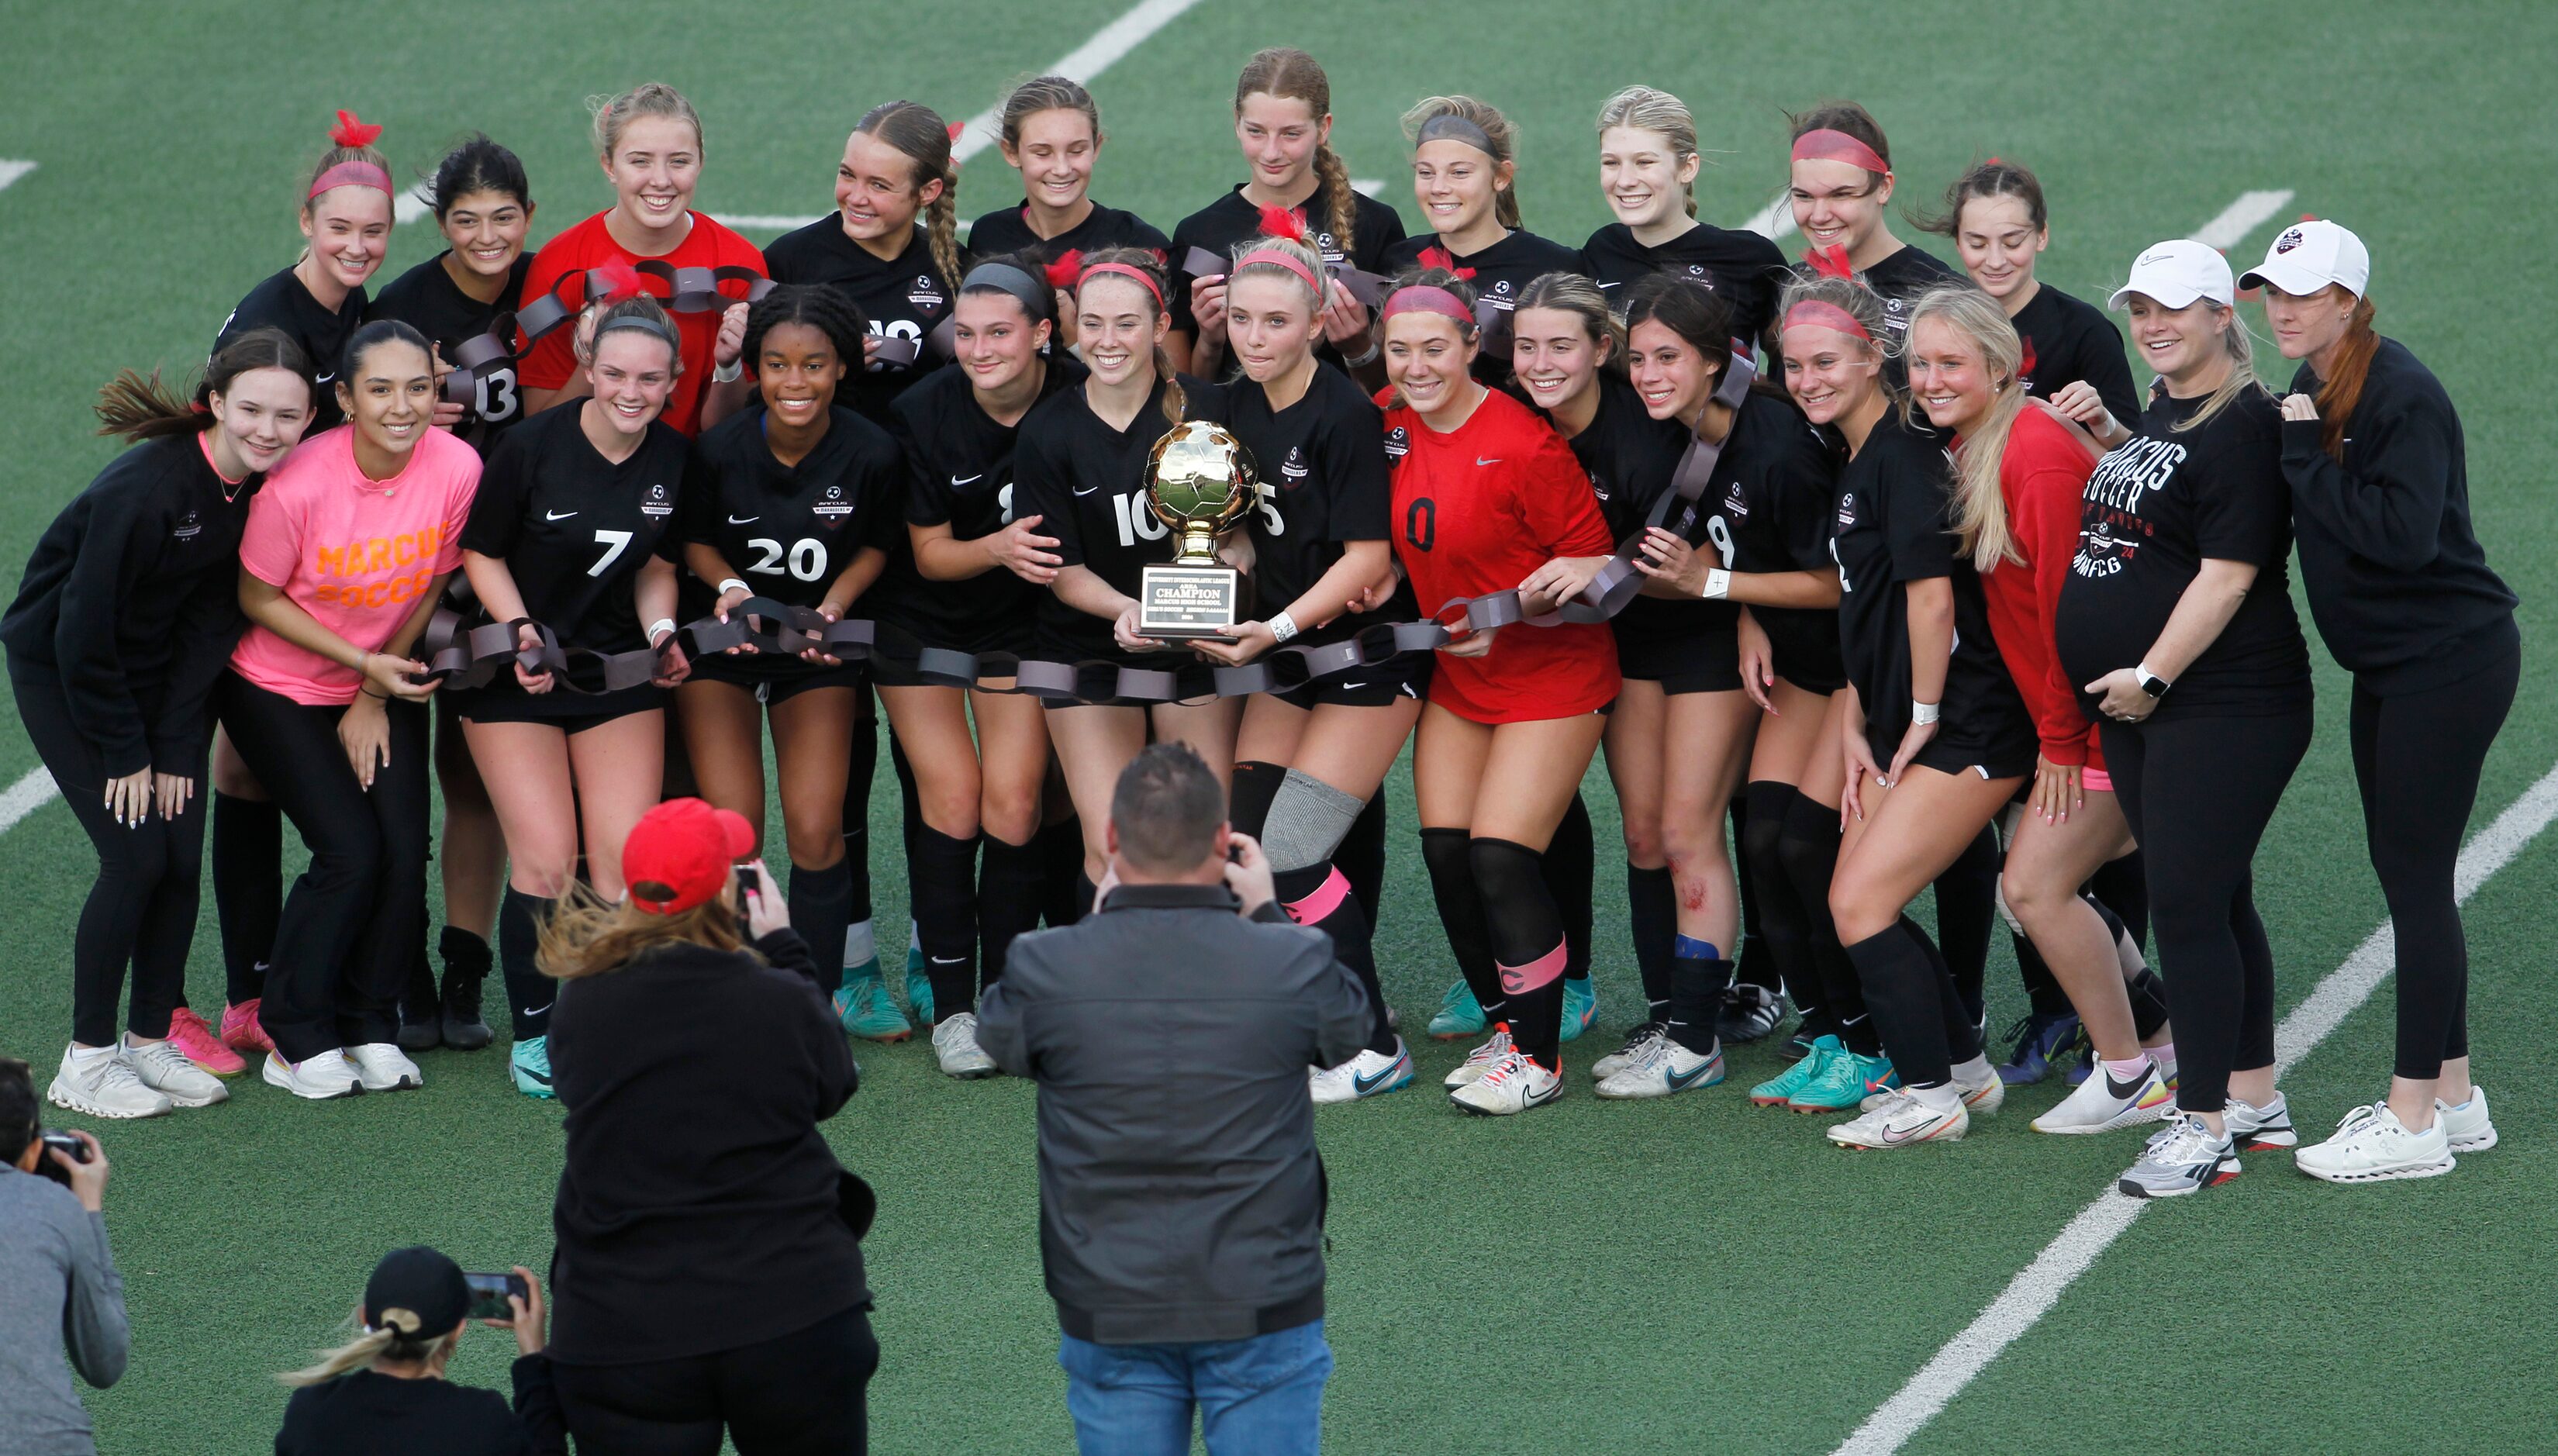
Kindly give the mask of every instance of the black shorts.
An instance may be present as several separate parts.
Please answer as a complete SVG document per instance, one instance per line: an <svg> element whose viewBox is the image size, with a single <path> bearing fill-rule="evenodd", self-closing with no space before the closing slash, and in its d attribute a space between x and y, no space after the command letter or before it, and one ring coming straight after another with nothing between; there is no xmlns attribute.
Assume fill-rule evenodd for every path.
<svg viewBox="0 0 2558 1456"><path fill-rule="evenodd" d="M764 654L742 655L712 654L691 658L689 680L707 680L728 683L755 691L759 700L769 705L782 702L795 695L814 688L835 687L862 688L869 679L869 663L850 659L832 667L809 662L802 658Z"/></svg>
<svg viewBox="0 0 2558 1456"><path fill-rule="evenodd" d="M1776 674L1783 680L1804 691L1826 697L1847 686L1843 672L1836 675L1824 675L1797 665L1790 665L1780 656L1776 663Z"/></svg>
<svg viewBox="0 0 2558 1456"><path fill-rule="evenodd" d="M1187 649L1164 650L1140 654L1123 653L1114 645L1097 649L1092 644L1062 639L1044 632L1034 640L1031 650L1023 655L1024 659L1092 664L1077 674L1082 689L1096 691L1106 687L1111 675L1104 667L1176 672L1188 679L1183 685L1195 698L1214 691L1210 674L1214 665ZM1044 705L1053 709L1085 706L1156 706L1167 699L1044 699Z"/></svg>
<svg viewBox="0 0 2558 1456"><path fill-rule="evenodd" d="M604 693L580 693L559 689L543 694L526 693L510 681L501 686L495 684L456 695L454 712L465 722L492 723L541 723L574 735L637 713L664 708L667 691L649 684Z"/></svg>
<svg viewBox="0 0 2558 1456"><path fill-rule="evenodd" d="M1966 741L1949 741L1940 737L1929 741L1913 759L1913 763L1947 775L1974 774L1987 781L2033 774L2038 746L2030 742L2021 748L2015 743L1986 744ZM1880 753L1877 760L1889 767L1890 753Z"/></svg>
<svg viewBox="0 0 2558 1456"><path fill-rule="evenodd" d="M1315 678L1292 688L1271 692L1268 696L1305 711L1326 704L1359 707L1386 707L1400 699L1425 700L1435 663L1435 654L1428 652L1403 653L1380 663Z"/></svg>
<svg viewBox="0 0 2558 1456"><path fill-rule="evenodd" d="M1737 628L1728 626L1672 636L1618 636L1617 649L1622 678L1658 682L1666 695L1741 690Z"/></svg>

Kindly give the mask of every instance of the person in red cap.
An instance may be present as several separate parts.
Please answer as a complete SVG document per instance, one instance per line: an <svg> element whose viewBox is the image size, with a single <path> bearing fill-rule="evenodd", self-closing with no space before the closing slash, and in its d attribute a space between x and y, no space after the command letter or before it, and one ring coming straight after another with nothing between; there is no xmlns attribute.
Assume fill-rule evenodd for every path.
<svg viewBox="0 0 2558 1456"><path fill-rule="evenodd" d="M548 1031L556 1093L567 1109L565 1161L555 1207L552 1362L562 1409L581 1450L711 1448L726 1432L740 1449L865 1450L867 1385L879 1360L859 1239L873 1207L867 1186L838 1165L819 1128L855 1092L858 1072L786 907L760 859L739 865L756 841L747 819L696 799L675 799L645 812L622 845L626 899L609 903L580 886L541 930L539 968L562 983ZM753 1049L754 1075L740 1076L736 1050Z"/></svg>

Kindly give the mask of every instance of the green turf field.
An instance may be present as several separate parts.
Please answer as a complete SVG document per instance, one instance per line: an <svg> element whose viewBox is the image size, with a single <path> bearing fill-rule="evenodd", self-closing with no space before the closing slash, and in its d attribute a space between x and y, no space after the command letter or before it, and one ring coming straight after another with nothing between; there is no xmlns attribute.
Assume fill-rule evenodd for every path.
<svg viewBox="0 0 2558 1456"><path fill-rule="evenodd" d="M1634 0L1586 8L1481 0L1463 12L1315 0L1277 10L1207 1L1144 42L1095 83L1111 134L1095 195L1166 226L1242 175L1225 128L1233 71L1259 45L1308 44L1333 68L1339 150L1409 212L1396 113L1422 93L1469 89L1508 109L1524 130L1520 189L1529 225L1572 243L1603 220L1589 119L1610 89L1639 78L1688 97L1715 157L1698 190L1708 219L1737 226L1782 185L1782 108L1841 94L1866 101L1891 131L1908 204L1991 152L2035 166L2057 212L2046 279L2100 298L2144 244L2198 229L2250 190L2297 196L2229 247L2243 267L2298 213L2338 216L2371 244L2381 327L2435 365L2466 415L2481 535L2522 599L2532 665L2482 788L2482 826L2558 762L2558 694L2537 647L2558 589L2542 465L2557 443L2540 374L2557 288L2540 234L2558 118L2546 99L2558 11L2538 4L2333 2L2276 29L2234 6L1831 4L1810 9ZM1532 1119L1464 1119L1429 1089L1461 1049L1424 1047L1421 1087L1320 1119L1333 1185L1330 1445L1344 1452L1832 1449L2006 1288L2131 1157L2133 1138L2044 1139L2024 1128L2062 1089L2030 1089L1961 1144L1880 1159L1837 1153L1810 1120L1748 1108L1742 1091L1776 1066L1762 1048L1738 1053L1726 1088L1657 1104L1600 1104L1580 1071L1636 1009L1605 776L1592 778L1601 838L1601 1030L1570 1048L1575 1094ZM1126 0L844 7L785 0L723 14L651 0L571 8L458 2L375 14L308 4L64 7L0 0L0 157L38 164L0 192L0 556L10 567L112 451L88 434L91 391L120 365L195 364L235 297L294 256L296 192L335 107L359 109L403 167L425 168L460 131L483 128L525 157L546 236L607 203L579 99L653 76L685 88L710 128L699 206L719 215L817 215L850 120L899 94L962 117L1117 17ZM2343 1191L2260 1156L2229 1189L2145 1215L1908 1444L1911 1450L2528 1451L2552 1447L2548 1244L2558 1162L2527 1097L2552 1075L2558 1001L2542 971L2558 891L2558 848L2535 841L2470 903L2476 1048L2505 1141L2445 1179ZM424 1092L307 1105L245 1078L226 1106L109 1129L109 1219L136 1331L131 1374L88 1403L111 1452L243 1451L268 1441L284 1399L269 1377L328 1340L379 1251L423 1240L476 1268L546 1262L559 1112L506 1087L501 1052L427 1055ZM882 1201L869 1248L884 1366L871 1391L877 1450L1057 1451L1070 1443L1037 1259L1030 1087L943 1081L922 1042L861 1050L865 1087L830 1132ZM2345 683L2320 653L2321 732L2257 862L2288 1010L2382 921L2345 751ZM90 856L58 803L0 833L0 1049L51 1073L68 1031L67 944ZM1378 947L1389 991L1415 1030L1452 973L1409 834L1408 782ZM2387 985L2287 1077L2297 1117L2314 1136L2387 1074ZM963 174L963 218L1019 196L991 149ZM190 985L200 1008L222 995L209 894ZM501 1383L500 1336L470 1338L456 1377ZM2002 939L1991 969L1993 1027L2023 1008ZM877 853L881 926L905 923L901 867ZM382 282L439 246L425 224L400 229ZM0 788L36 764L0 705ZM894 788L876 798L875 841L896 844Z"/></svg>

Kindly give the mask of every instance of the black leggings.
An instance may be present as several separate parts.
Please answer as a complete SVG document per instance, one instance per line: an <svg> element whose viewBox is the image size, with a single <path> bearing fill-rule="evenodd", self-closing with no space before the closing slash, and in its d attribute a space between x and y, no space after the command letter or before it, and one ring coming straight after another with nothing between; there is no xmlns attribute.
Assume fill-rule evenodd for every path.
<svg viewBox="0 0 2558 1456"><path fill-rule="evenodd" d="M2518 648L2487 669L2441 688L2383 697L2355 682L2349 714L2351 756L2364 810L2368 851L2392 916L2397 961L2396 1076L2414 1080L2439 1078L2443 1061L2468 1057L2466 1025L2467 955L2453 879L2458 851L2477 794L2484 760L2514 699L2521 662Z"/></svg>
<svg viewBox="0 0 2558 1456"><path fill-rule="evenodd" d="M156 808L137 826L118 825L102 801L107 775L99 748L77 730L61 683L48 677L12 672L11 681L22 722L37 751L98 854L98 871L75 926L73 947L73 1040L92 1047L109 1045L117 1039L116 1016L131 966L131 1003L125 1026L140 1038L166 1038L173 1009L182 1003L186 965L198 915L205 824L210 807L205 763L152 765L157 771L190 775L198 792L174 819L161 817Z"/></svg>
<svg viewBox="0 0 2558 1456"><path fill-rule="evenodd" d="M742 1456L857 1456L867 1450L866 1388L881 1355L866 1310L855 1307L798 1331L758 1344L696 1357L630 1365L555 1365L553 1378L566 1424L583 1456L717 1456L724 1429Z"/></svg>
<svg viewBox="0 0 2558 1456"><path fill-rule="evenodd" d="M2159 966L2167 982L2180 1069L2179 1105L2183 1110L2217 1113L2225 1106L2230 1073L2271 1067L2273 1060L2273 964L2269 943L2252 898L2251 863L2260 837L2311 741L2315 716L2307 705L2279 715L2188 718L2101 726L2104 754L2119 801L2145 857Z"/></svg>
<svg viewBox="0 0 2558 1456"><path fill-rule="evenodd" d="M369 791L359 783L337 733L347 705L304 705L227 672L216 691L220 714L231 743L311 850L311 863L286 897L276 934L259 1019L285 1060L296 1063L333 1048L393 1041L397 1031L397 1003L423 934L430 817L428 714L424 704L394 700L387 705L388 763L377 767Z"/></svg>

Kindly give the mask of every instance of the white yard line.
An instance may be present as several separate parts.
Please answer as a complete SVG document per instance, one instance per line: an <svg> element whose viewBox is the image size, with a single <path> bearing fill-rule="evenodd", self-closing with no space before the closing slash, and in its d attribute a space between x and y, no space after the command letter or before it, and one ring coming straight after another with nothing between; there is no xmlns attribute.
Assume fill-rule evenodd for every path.
<svg viewBox="0 0 2558 1456"><path fill-rule="evenodd" d="M2032 1328L2068 1288L2152 1204L2124 1197L2109 1188L2086 1206L1975 1319L1946 1344L1837 1449L1839 1456L1888 1456L1900 1449L2010 1345ZM2277 1077L2311 1053L2372 994L2394 967L2394 934L2385 921L2280 1022L2275 1035ZM2456 895L2463 902L2516 856L2558 816L2558 768L2550 770L2463 848L2456 865Z"/></svg>
<svg viewBox="0 0 2558 1456"><path fill-rule="evenodd" d="M37 168L38 164L30 160L14 160L0 159L0 190L5 190Z"/></svg>
<svg viewBox="0 0 2558 1456"><path fill-rule="evenodd" d="M2291 190L2247 191L2193 234L2194 239L2224 252L2242 242L2248 235L2292 201L2296 194Z"/></svg>
<svg viewBox="0 0 2558 1456"><path fill-rule="evenodd" d="M0 792L0 833L5 833L36 809L51 801L59 793L58 786L48 771L40 765L28 772L4 792Z"/></svg>
<svg viewBox="0 0 2558 1456"><path fill-rule="evenodd" d="M1796 225L1790 203L1790 189L1779 191L1773 201L1744 222L1744 229L1756 232L1773 240L1780 239L1793 231Z"/></svg>

